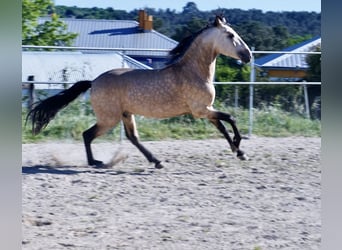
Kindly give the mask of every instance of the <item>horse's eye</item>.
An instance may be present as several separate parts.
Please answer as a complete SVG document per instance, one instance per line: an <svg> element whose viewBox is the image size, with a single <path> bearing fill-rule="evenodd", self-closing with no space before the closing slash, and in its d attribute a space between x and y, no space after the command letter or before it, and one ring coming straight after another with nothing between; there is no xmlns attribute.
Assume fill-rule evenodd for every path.
<svg viewBox="0 0 342 250"><path fill-rule="evenodd" d="M228 38L232 39L233 37L234 39L234 34L232 33L228 33Z"/></svg>

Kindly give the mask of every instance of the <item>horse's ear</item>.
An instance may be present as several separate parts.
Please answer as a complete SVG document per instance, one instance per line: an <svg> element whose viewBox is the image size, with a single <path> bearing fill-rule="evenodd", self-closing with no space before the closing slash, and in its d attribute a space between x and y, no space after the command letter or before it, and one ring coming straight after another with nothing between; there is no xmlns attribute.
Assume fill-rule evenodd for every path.
<svg viewBox="0 0 342 250"><path fill-rule="evenodd" d="M223 26L226 22L226 19L221 15L217 15L215 19L214 25L217 27Z"/></svg>

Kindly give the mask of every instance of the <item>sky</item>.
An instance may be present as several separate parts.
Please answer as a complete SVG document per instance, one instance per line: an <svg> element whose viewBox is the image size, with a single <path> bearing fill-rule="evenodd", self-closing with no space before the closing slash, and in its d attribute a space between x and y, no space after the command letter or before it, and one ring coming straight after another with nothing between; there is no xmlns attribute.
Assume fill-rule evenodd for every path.
<svg viewBox="0 0 342 250"><path fill-rule="evenodd" d="M221 8L225 8L229 9L233 8L237 8L245 10L254 9L260 9L264 11L308 11L321 12L321 0L248 0L193 0L196 4L198 9L202 11L206 11ZM83 7L95 7L104 8L111 7L115 9L130 11L134 9L152 8L159 9L167 9L167 8L181 12L186 3L192 0L101 0L97 1L91 0L54 0L55 5L61 5Z"/></svg>

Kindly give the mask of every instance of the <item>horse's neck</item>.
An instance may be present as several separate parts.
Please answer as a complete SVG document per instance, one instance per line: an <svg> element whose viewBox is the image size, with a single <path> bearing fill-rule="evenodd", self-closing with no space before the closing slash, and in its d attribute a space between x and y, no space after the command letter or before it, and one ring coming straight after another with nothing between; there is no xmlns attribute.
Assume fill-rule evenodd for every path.
<svg viewBox="0 0 342 250"><path fill-rule="evenodd" d="M187 71L190 74L196 74L201 79L206 82L212 82L214 77L216 64L216 60L217 54L212 46L206 46L202 43L196 39L191 45L190 47L183 57L180 62L183 67L187 67Z"/></svg>

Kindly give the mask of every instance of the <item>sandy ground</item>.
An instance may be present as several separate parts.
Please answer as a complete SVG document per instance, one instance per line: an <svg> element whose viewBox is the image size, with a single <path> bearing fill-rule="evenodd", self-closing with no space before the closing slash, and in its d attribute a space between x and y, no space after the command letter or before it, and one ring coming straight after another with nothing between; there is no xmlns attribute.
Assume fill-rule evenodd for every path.
<svg viewBox="0 0 342 250"><path fill-rule="evenodd" d="M54 142L34 144L23 144L22 149L22 232L23 236L22 249L186 249L263 249L302 249L314 250L320 248L321 236L321 193L320 138L256 138L242 141L241 147L251 158L247 161L240 161L231 152L225 140L177 141L143 142L164 164L165 168L158 170L148 163L138 150L127 141L121 143L94 143L95 158L109 162L115 153L121 161L109 169L96 169L86 166L85 155L82 143L62 142Z"/></svg>

